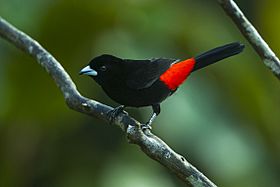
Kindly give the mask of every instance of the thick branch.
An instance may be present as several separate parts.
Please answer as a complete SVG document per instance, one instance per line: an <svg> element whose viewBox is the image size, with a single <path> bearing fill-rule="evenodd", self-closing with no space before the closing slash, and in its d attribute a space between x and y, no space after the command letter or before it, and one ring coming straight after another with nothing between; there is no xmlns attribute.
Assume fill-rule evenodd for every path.
<svg viewBox="0 0 280 187"><path fill-rule="evenodd" d="M52 77L63 94L67 104L73 110L99 118L108 122L109 120L107 114L112 108L93 100L84 97L79 93L70 77L57 60L40 45L40 44L24 33L15 28L0 17L0 36L33 57ZM145 153L151 158L157 161L167 168L172 171L183 181L190 186L197 187L214 187L215 185L193 166L182 156L173 151L166 143L156 136L151 133L148 129L144 131L141 130L140 123L126 114L123 113L118 116L114 123L116 125L120 127L126 134L130 143L139 145L143 151Z"/></svg>
<svg viewBox="0 0 280 187"><path fill-rule="evenodd" d="M218 1L224 10L234 22L245 37L250 43L263 61L266 66L271 70L278 79L280 79L280 62L278 58L268 45L263 39L258 32L254 27L248 20L243 13L239 8L236 3L232 0L218 0Z"/></svg>

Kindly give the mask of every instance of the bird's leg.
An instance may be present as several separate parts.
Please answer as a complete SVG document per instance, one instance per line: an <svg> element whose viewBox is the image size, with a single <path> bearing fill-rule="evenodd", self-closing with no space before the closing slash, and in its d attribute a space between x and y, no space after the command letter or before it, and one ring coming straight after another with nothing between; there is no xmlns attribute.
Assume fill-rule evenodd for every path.
<svg viewBox="0 0 280 187"><path fill-rule="evenodd" d="M128 113L124 111L124 108L127 106L121 105L117 107L112 110L111 110L106 114L108 115L110 124L113 123L113 122L118 115L123 112L124 113Z"/></svg>
<svg viewBox="0 0 280 187"><path fill-rule="evenodd" d="M156 105L152 105L153 111L152 115L149 120L146 124L142 124L141 129L142 127L142 130L146 129L150 129L150 130L152 129L151 124L152 126L152 123L159 114L160 112L160 105L158 104L154 104Z"/></svg>

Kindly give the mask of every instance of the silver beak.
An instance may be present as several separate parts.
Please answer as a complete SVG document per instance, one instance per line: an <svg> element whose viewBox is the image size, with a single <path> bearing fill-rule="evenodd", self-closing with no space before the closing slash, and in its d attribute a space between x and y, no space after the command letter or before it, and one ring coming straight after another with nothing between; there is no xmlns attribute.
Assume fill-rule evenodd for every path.
<svg viewBox="0 0 280 187"><path fill-rule="evenodd" d="M87 66L83 68L79 73L81 75L85 75L96 76L99 74L94 70L89 67L91 66Z"/></svg>

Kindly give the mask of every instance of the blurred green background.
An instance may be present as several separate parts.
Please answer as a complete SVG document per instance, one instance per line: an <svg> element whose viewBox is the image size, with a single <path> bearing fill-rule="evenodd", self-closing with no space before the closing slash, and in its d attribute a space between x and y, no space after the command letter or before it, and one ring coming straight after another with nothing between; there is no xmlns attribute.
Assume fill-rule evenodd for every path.
<svg viewBox="0 0 280 187"><path fill-rule="evenodd" d="M58 59L74 80L83 95L117 107L90 78L78 76L79 70L92 58L103 53L107 53L126 58L137 58L166 57L183 59L217 46L234 41L240 41L246 44L246 50L242 54L209 67L193 74L173 97L162 103L162 112L153 125L154 132L180 153L219 186L230 187L245 187L280 186L280 83L265 66L215 0L211 1L201 0L124 0L120 1L108 0L82 1L74 0L0 0L0 15L11 23L37 40ZM73 111L67 108L61 94L48 74L31 58L3 40L0 41L0 186L7 187L90 187L94 186L103 187L113 186L118 187L166 187L185 186L177 178L163 167L143 154L137 146L129 145L120 129L107 125L101 121ZM251 0L243 1L236 1L274 50L280 55L280 24L278 24L280 16L280 0L256 1ZM140 121L146 121L152 109L145 109L129 109L130 114Z"/></svg>

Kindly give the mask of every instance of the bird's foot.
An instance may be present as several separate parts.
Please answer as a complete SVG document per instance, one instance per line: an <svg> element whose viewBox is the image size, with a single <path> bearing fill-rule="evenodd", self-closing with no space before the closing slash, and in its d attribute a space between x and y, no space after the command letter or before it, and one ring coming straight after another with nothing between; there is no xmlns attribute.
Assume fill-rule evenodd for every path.
<svg viewBox="0 0 280 187"><path fill-rule="evenodd" d="M146 130L150 130L151 132L152 128L151 124L147 123L145 124L141 124L141 127L142 131Z"/></svg>
<svg viewBox="0 0 280 187"><path fill-rule="evenodd" d="M110 110L107 114L107 115L109 118L109 123L112 124L113 122L120 113L128 114L126 113L128 112L124 111L125 106L123 105L121 105L117 107L112 110Z"/></svg>
<svg viewBox="0 0 280 187"><path fill-rule="evenodd" d="M153 113L151 117L147 123L141 125L141 129L144 130L148 129L151 130L152 130L152 126L151 126L153 122L157 115L156 113Z"/></svg>

